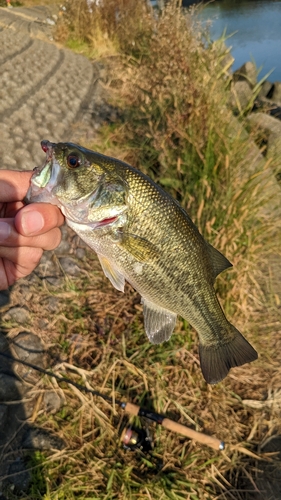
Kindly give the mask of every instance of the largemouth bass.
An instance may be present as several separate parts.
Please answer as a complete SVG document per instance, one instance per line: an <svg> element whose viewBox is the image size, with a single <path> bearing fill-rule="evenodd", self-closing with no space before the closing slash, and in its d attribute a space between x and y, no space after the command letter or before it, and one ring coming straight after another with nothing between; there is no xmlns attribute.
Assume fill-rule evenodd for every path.
<svg viewBox="0 0 281 500"><path fill-rule="evenodd" d="M155 344L168 340L172 334L178 314L185 319L197 330L199 337L199 355L203 376L208 383L214 384L223 379L232 367L239 366L257 359L257 353L244 337L226 318L220 306L213 286L216 276L232 264L204 239L188 215L174 199L142 172L123 162L100 154L71 143L52 143L43 140L41 145L46 154L46 160L41 168L35 168L26 198L26 202L46 202L57 205L65 216L67 223L97 254L104 272L116 289L124 292L125 279L139 292L142 298L145 331L150 341Z"/></svg>

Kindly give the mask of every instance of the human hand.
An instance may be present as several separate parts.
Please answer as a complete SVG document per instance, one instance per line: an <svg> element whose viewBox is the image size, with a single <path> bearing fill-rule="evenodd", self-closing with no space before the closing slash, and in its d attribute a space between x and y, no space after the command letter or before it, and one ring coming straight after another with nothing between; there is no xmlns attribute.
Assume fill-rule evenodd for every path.
<svg viewBox="0 0 281 500"><path fill-rule="evenodd" d="M58 227L64 223L64 218L58 207L44 203L38 203L25 206L23 201L28 189L32 172L23 172L3 170L0 173L0 290L6 289L17 280L30 274L39 262L44 250L51 250L57 247L61 240L61 234Z"/></svg>

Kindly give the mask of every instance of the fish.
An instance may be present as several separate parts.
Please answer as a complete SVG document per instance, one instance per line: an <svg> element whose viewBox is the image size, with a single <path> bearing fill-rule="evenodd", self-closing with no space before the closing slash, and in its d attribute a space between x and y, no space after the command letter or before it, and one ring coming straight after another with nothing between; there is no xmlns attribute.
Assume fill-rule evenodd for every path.
<svg viewBox="0 0 281 500"><path fill-rule="evenodd" d="M101 154L72 143L54 143L44 140L40 144L47 157L42 166L34 169L28 191L25 199L26 203L43 202L57 205L65 217L67 224L96 252L105 275L116 289L123 292L126 280L140 294L143 307L144 328L148 338L153 345L169 340L175 327L178 316L186 319L199 335L199 356L202 373L207 383L214 384L224 379L232 368L257 360L257 352L239 331L227 319L218 300L214 287L216 277L232 265L226 257L205 240L185 210L159 185L139 170L122 161Z"/></svg>

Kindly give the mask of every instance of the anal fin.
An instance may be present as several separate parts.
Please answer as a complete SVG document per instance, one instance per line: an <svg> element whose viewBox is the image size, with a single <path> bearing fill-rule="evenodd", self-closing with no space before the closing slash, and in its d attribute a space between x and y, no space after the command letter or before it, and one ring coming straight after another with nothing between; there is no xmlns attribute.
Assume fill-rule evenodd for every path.
<svg viewBox="0 0 281 500"><path fill-rule="evenodd" d="M118 290L122 292L124 292L125 283L125 279L122 273L105 257L103 255L97 254L104 273L106 277L110 280L113 286Z"/></svg>
<svg viewBox="0 0 281 500"><path fill-rule="evenodd" d="M144 323L145 331L150 342L154 344L158 344L168 340L171 336L173 332L176 322L177 314L160 307L153 303L142 297L144 319Z"/></svg>

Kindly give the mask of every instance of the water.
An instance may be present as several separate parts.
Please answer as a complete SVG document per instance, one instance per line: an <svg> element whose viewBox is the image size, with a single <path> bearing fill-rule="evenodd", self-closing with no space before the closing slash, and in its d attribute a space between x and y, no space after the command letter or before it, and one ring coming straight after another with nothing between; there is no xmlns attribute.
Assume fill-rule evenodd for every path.
<svg viewBox="0 0 281 500"><path fill-rule="evenodd" d="M235 60L232 69L235 70L247 61L253 60L258 68L262 68L259 74L259 79L265 75L271 70L275 69L268 79L272 82L277 81L281 81L281 0L216 0L212 3L205 6L199 17L204 23L211 19L213 23L210 30L211 38L214 40L220 37L226 27L228 35L237 32L230 38L226 40L226 46L232 46L231 52Z"/></svg>

